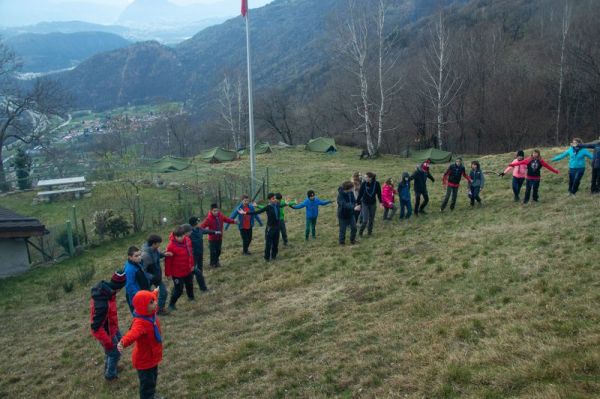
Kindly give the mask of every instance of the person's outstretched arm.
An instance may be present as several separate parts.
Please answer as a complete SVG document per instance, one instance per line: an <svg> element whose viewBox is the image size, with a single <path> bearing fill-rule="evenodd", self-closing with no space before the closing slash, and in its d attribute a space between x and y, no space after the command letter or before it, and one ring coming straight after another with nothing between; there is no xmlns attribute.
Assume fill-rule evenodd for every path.
<svg viewBox="0 0 600 399"><path fill-rule="evenodd" d="M306 199L301 203L296 205L289 206L293 209L300 209L305 208L308 204L307 200L308 201L310 200Z"/></svg>
<svg viewBox="0 0 600 399"><path fill-rule="evenodd" d="M558 174L560 174L560 172L556 169L550 165L544 160L540 158L540 162L542 166L549 170L553 173Z"/></svg>
<svg viewBox="0 0 600 399"><path fill-rule="evenodd" d="M553 162L555 162L561 160L570 155L570 148L568 149L562 153L558 155L557 155L550 160Z"/></svg>

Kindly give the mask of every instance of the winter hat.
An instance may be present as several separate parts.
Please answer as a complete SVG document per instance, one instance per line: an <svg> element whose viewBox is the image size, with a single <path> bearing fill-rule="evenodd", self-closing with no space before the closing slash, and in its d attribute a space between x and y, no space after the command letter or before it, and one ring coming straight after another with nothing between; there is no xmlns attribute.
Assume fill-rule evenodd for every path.
<svg viewBox="0 0 600 399"><path fill-rule="evenodd" d="M180 226L183 228L184 234L192 231L193 229L191 224L184 224Z"/></svg>
<svg viewBox="0 0 600 399"><path fill-rule="evenodd" d="M429 172L429 166L432 160L428 159L421 164L421 168L425 173Z"/></svg>
<svg viewBox="0 0 600 399"><path fill-rule="evenodd" d="M110 281L111 285L114 289L120 289L124 287L126 283L126 276L124 272L119 270L120 271L115 271L112 276Z"/></svg>
<svg viewBox="0 0 600 399"><path fill-rule="evenodd" d="M518 150L517 153L517 157L524 157L525 155L523 150Z"/></svg>

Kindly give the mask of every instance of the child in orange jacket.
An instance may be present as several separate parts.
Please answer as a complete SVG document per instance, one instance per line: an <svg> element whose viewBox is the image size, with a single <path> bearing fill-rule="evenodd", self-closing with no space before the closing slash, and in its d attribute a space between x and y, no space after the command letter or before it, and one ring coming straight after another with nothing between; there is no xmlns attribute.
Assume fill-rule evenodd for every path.
<svg viewBox="0 0 600 399"><path fill-rule="evenodd" d="M160 329L160 324L156 316L156 312L158 300L158 290L152 291L140 290L133 299L134 312L133 315L134 319L130 329L121 340L116 347L120 353L127 347L134 343L136 343L132 353L132 363L134 368L137 369L140 386L139 391L140 395L140 399L150 399L155 398L155 394L158 372L158 365L162 359L162 339Z"/></svg>

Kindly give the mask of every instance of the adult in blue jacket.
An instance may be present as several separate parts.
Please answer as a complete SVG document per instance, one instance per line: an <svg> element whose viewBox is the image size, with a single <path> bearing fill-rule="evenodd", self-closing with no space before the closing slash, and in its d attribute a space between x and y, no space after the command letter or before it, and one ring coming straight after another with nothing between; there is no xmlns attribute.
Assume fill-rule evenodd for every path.
<svg viewBox="0 0 600 399"><path fill-rule="evenodd" d="M585 158L592 159L592 156L587 149L580 147L583 143L581 139L578 138L574 138L569 148L564 152L551 159L554 162L558 161L568 156L569 158L569 190L570 195L575 195L578 190L581 180L585 172L586 163Z"/></svg>
<svg viewBox="0 0 600 399"><path fill-rule="evenodd" d="M307 198L301 203L290 207L294 209L299 209L306 208L306 219L305 240L308 240L309 236L309 233L312 233L312 238L315 239L316 237L316 225L319 212L319 206L324 206L329 204L333 201L326 200L322 200L318 198L313 190L309 190L307 193Z"/></svg>
<svg viewBox="0 0 600 399"><path fill-rule="evenodd" d="M243 255L250 255L249 249L252 239L252 235L255 220L262 228L263 224L258 214L253 214L249 215L248 213L255 213L255 207L250 203L250 199L248 195L243 195L239 204L233 210L229 217L232 219L238 219L238 228L242 239ZM225 225L226 231L229 227L229 223ZM243 213L238 212L243 210Z"/></svg>
<svg viewBox="0 0 600 399"><path fill-rule="evenodd" d="M593 143L582 144L578 147L586 149L594 149L594 154L592 162L592 170L591 193L594 194L600 194L600 136L597 141Z"/></svg>

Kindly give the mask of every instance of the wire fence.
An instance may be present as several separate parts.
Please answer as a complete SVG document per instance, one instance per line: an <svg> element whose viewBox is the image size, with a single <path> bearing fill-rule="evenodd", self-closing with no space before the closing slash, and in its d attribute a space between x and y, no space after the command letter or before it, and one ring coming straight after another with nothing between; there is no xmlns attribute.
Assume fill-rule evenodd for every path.
<svg viewBox="0 0 600 399"><path fill-rule="evenodd" d="M65 222L47 226L48 234L41 237L33 237L29 239L31 260L33 264L56 261L81 254L88 245L96 245L129 233L147 232L168 226L173 226L187 222L190 217L206 215L213 202L226 211L233 208L244 194L250 195L255 200L265 199L269 188L269 173L267 168L263 175L253 181L249 175L241 175L227 171L213 170L209 173L195 175L193 179L184 179L182 184L180 173L176 174L179 181L166 181L168 175L149 172L134 177L130 173L127 178L96 184L91 190L91 196L85 199L85 205L73 205L69 201L64 208ZM108 222L119 226L116 230L103 225Z"/></svg>

